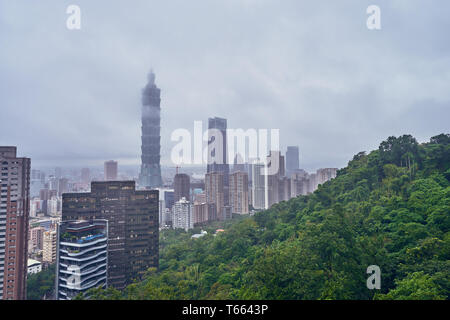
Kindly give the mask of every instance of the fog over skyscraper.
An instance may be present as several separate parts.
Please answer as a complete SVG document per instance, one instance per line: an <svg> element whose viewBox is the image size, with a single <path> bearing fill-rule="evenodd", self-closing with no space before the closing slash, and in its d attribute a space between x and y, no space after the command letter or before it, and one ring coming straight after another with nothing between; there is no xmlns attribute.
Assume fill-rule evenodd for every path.
<svg viewBox="0 0 450 320"><path fill-rule="evenodd" d="M148 187L152 188L162 186L161 170L160 165L160 100L160 90L155 83L155 75L153 71L151 71L148 76L148 82L142 92L142 145L141 149L142 153L141 160L142 161L139 179L139 186L142 188Z"/></svg>

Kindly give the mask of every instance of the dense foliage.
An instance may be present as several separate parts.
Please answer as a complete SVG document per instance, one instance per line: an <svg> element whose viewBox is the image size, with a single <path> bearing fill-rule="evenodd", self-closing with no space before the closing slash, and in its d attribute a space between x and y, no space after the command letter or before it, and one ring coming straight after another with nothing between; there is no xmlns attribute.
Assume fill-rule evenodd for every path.
<svg viewBox="0 0 450 320"><path fill-rule="evenodd" d="M225 227L225 231L215 236L210 232L200 239L190 239L191 232L168 230L161 233L160 270L150 270L144 279L131 285L122 292L112 289L91 291L91 299L448 299L450 291L450 135L442 134L431 139L429 143L419 144L412 136L390 137L380 145L379 149L368 154L361 152L354 156L346 168L339 170L336 178L320 186L312 195L299 197L278 204L254 216L238 219ZM378 265L381 269L381 290L369 290L366 285L368 265Z"/></svg>
<svg viewBox="0 0 450 320"><path fill-rule="evenodd" d="M52 296L54 291L55 285L55 280L56 264L52 264L46 269L38 273L34 274L28 275L27 282L27 300L40 300L44 298L44 295L47 299Z"/></svg>

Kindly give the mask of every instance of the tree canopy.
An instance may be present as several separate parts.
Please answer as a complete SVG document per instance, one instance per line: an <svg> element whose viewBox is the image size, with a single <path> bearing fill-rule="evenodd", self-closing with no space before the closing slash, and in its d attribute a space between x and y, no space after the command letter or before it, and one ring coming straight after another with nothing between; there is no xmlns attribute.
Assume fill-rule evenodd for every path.
<svg viewBox="0 0 450 320"><path fill-rule="evenodd" d="M213 235L214 226L210 227L206 236L192 240L190 235L198 230L188 232L171 230L161 231L160 270L150 269L143 279L132 284L121 292L111 288L106 290L96 289L90 292L90 299L448 299L450 291L450 181L450 134L442 134L431 138L429 143L419 144L412 136L390 137L381 143L379 149L369 153L361 152L354 156L345 168L339 170L336 178L321 185L313 194L299 197L279 203L251 217L242 217L226 223L224 232ZM368 265L378 265L381 270L381 290L369 290L366 285Z"/></svg>

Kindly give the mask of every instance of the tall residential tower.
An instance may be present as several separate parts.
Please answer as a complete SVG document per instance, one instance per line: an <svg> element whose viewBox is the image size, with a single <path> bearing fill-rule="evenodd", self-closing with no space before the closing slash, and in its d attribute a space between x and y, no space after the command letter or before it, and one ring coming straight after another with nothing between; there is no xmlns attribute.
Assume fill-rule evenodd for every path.
<svg viewBox="0 0 450 320"><path fill-rule="evenodd" d="M29 158L18 158L16 154L16 147L0 147L0 300L22 300L26 299L27 254L28 246L28 230L30 202L29 196L30 190L30 164L31 162Z"/></svg>

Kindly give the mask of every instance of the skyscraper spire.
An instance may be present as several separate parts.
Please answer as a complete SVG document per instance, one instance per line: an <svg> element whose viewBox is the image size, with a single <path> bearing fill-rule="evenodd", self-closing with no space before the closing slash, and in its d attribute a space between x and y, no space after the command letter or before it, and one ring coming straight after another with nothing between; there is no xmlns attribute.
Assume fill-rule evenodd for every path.
<svg viewBox="0 0 450 320"><path fill-rule="evenodd" d="M153 188L162 186L161 170L160 165L160 90L155 83L155 75L152 69L148 75L148 82L142 92L142 145L141 149L142 153L141 160L141 170L139 178L139 186L142 188Z"/></svg>

